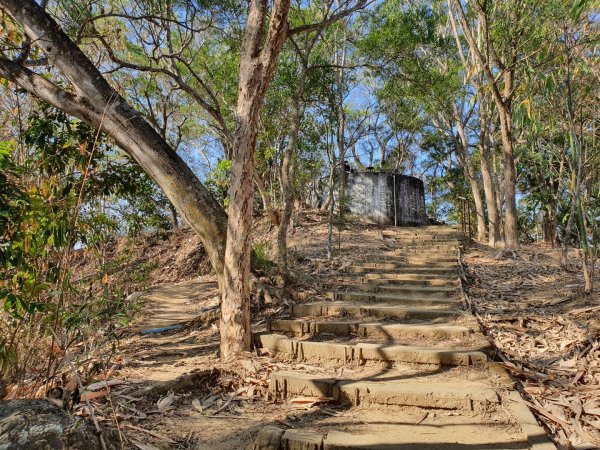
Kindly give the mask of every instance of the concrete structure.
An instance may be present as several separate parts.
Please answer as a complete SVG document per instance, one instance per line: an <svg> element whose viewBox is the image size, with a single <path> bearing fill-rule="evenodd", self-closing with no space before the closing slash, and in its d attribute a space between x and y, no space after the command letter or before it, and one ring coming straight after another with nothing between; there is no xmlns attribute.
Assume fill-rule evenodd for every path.
<svg viewBox="0 0 600 450"><path fill-rule="evenodd" d="M348 196L347 205L349 212L372 222L383 225L410 226L422 226L428 224L425 206L424 186L422 180L409 176L384 172L357 172L347 174L346 192Z"/></svg>

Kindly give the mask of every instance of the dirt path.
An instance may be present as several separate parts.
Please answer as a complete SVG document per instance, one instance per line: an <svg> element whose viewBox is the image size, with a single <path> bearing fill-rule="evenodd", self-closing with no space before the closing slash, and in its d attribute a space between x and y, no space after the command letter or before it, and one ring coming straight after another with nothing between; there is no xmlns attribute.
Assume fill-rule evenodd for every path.
<svg viewBox="0 0 600 450"><path fill-rule="evenodd" d="M133 325L136 331L145 332L178 325L182 326L191 321L195 320L203 314L215 309L218 305L218 288L215 282L209 276L202 279L189 281L174 284L164 285L153 288L142 295L140 299L145 305L144 310L151 312L145 316L143 320Z"/></svg>
<svg viewBox="0 0 600 450"><path fill-rule="evenodd" d="M147 382L174 382L193 367L204 362L204 356L216 353L215 338L200 339L197 331L186 332L200 317L217 313L218 301L218 286L209 276L203 278L174 284L154 287L141 296L140 301L144 302L144 310L149 311L132 325L131 331L135 336L128 341L125 352L131 360L130 369L127 373L128 377L143 380Z"/></svg>

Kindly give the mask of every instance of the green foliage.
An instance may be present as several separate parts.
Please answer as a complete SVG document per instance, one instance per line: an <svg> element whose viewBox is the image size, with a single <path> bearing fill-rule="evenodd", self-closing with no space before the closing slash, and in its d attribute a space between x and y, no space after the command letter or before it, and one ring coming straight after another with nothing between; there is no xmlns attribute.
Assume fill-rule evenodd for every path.
<svg viewBox="0 0 600 450"><path fill-rule="evenodd" d="M0 334L0 377L9 375L11 369L16 365L17 359L17 355L16 348L10 345L7 338Z"/></svg>
<svg viewBox="0 0 600 450"><path fill-rule="evenodd" d="M229 204L229 200L230 178L232 162L225 159L220 161L216 166L209 174L206 180L205 185L209 190L217 199L221 200L225 208L227 208Z"/></svg>
<svg viewBox="0 0 600 450"><path fill-rule="evenodd" d="M388 0L378 6L369 25L370 31L359 43L360 50L373 66L373 75L385 82L377 93L379 100L390 109L398 112L403 111L405 117L416 116L423 113L434 114L441 110L448 110L461 89L459 74L460 66L455 59L451 57L454 44L449 36L443 36L437 31L445 19L444 11L437 9L430 5L419 4L407 5L397 0Z"/></svg>
<svg viewBox="0 0 600 450"><path fill-rule="evenodd" d="M42 103L33 104L19 147L10 141L0 144L0 302L2 306L0 313L0 370L16 372L21 363L21 353L27 339L41 339L58 336L65 345L74 342L103 322L109 320L124 324L127 320L128 305L123 304L124 291L108 289L107 283L102 283L101 293L94 294L92 286L97 280L84 281L79 275L74 282L70 262L76 246L91 251L109 237L126 230L132 233L153 227L162 228L168 224L166 216L157 202L160 197L159 191L139 167L113 148L105 138L83 122L72 119L62 112ZM32 355L28 352L22 364Z"/></svg>
<svg viewBox="0 0 600 450"><path fill-rule="evenodd" d="M268 271L276 265L272 261L269 256L270 250L270 244L267 242L262 242L254 245L252 249L251 256L251 267L255 270L264 271Z"/></svg>

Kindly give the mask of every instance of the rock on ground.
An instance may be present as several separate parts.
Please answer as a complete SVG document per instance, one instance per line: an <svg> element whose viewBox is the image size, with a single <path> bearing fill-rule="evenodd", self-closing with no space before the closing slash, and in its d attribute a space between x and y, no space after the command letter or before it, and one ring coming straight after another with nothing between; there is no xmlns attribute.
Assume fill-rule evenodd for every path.
<svg viewBox="0 0 600 450"><path fill-rule="evenodd" d="M81 419L70 415L55 405L45 400L17 400L5 402L0 401L0 450L53 450L57 449L94 450L102 448L99 438L93 428ZM105 435L104 440L109 450L118 448L118 440L111 439L109 435Z"/></svg>

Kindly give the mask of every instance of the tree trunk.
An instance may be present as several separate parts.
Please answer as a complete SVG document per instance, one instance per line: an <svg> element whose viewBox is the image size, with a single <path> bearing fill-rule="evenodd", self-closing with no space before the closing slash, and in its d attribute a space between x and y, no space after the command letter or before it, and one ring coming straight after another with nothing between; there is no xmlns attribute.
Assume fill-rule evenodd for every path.
<svg viewBox="0 0 600 450"><path fill-rule="evenodd" d="M475 209L477 217L477 238L478 242L484 242L486 237L485 213L481 196L479 183L475 177L471 176L469 179L469 183L472 193L475 205ZM473 167L466 169L468 171L473 170ZM472 166L472 163L470 161L466 164Z"/></svg>
<svg viewBox="0 0 600 450"><path fill-rule="evenodd" d="M338 118L339 121L337 131L337 143L339 158L338 206L341 214L343 209L346 202L345 201L345 188L347 176L346 173L346 169L345 152L346 152L344 135L345 127L345 114L343 111L343 106L339 105L341 111L340 112Z"/></svg>
<svg viewBox="0 0 600 450"><path fill-rule="evenodd" d="M481 196L479 184L475 177L473 164L468 155L465 155L458 145L457 150L460 155L458 159L462 166L465 177L469 184L474 201L477 218L477 240L480 242L484 242L486 237L485 213Z"/></svg>
<svg viewBox="0 0 600 450"><path fill-rule="evenodd" d="M328 191L327 197L320 209L323 211L327 211L329 209L330 205L334 200L334 192L332 188L330 188ZM328 185L329 187L334 187L335 172L336 168L335 159L334 157L334 162L331 167L329 176Z"/></svg>
<svg viewBox="0 0 600 450"><path fill-rule="evenodd" d="M251 0L250 4L244 37L240 54L238 95L236 107L236 126L234 142L231 178L230 203L228 211L227 236L224 263L224 285L222 295L220 328L221 336L220 349L222 358L230 358L239 352L251 350L250 306L249 289L253 192L252 175L255 169L254 158L259 112L268 86L274 74L277 59L287 36L287 20L290 4L289 0L275 0L270 11L262 0ZM268 26L265 31L265 20L270 17Z"/></svg>
<svg viewBox="0 0 600 450"><path fill-rule="evenodd" d="M463 30L463 34L476 60L479 69L483 71L487 85L491 91L492 97L499 113L501 130L504 168L504 194L505 206L504 237L506 249L515 249L519 247L518 232L518 221L516 203L516 174L512 136L512 108L511 103L513 94L515 63L517 58L516 47L511 48L511 62L505 65L511 67L503 71L503 91L501 92L488 57L484 57L472 32L462 4L459 0L453 0L454 5L459 14L459 19ZM487 16L480 4L475 4L478 9L479 23L482 27L483 34L485 39L484 47L489 49L491 55L496 56L493 46L489 39L487 27ZM449 8L452 12L452 1L448 0Z"/></svg>
<svg viewBox="0 0 600 450"><path fill-rule="evenodd" d="M76 46L45 11L33 1L11 0L0 0L0 6L22 26L31 40L47 55L48 59L73 86L74 93L66 91L20 64L0 58L0 75L36 96L69 114L82 120L106 133L147 172L150 177L159 185L185 221L195 230L206 249L214 270L222 283L223 259L225 251L226 214L190 169L176 153L160 136L149 123L140 116L107 82L86 55Z"/></svg>
<svg viewBox="0 0 600 450"><path fill-rule="evenodd" d="M498 219L499 226L500 230L500 241L503 242L504 240L504 229L503 214L504 196L502 187L503 183L503 171L499 170L496 174L497 181L493 184L495 194L496 204L497 211L499 212ZM496 167L500 164L495 154L494 153L492 167Z"/></svg>
<svg viewBox="0 0 600 450"><path fill-rule="evenodd" d="M327 247L327 259L331 262L333 255L333 222L335 206L335 198L332 193L330 198L328 221ZM333 193L334 190L335 189L333 176L330 180L330 192Z"/></svg>
<svg viewBox="0 0 600 450"><path fill-rule="evenodd" d="M556 244L556 214L554 205L548 205L546 209L546 213L543 218L543 222L542 225L544 242L551 244L552 248L554 248Z"/></svg>
<svg viewBox="0 0 600 450"><path fill-rule="evenodd" d="M336 71L336 82L338 95L337 102L337 124L336 141L338 149L339 169L338 192L338 209L341 216L345 204L346 170L346 163L345 159L346 149L345 135L346 117L343 101L343 88L345 81L345 70L347 47L347 31L344 26L342 49L341 47L341 57L336 48L336 53L334 63L339 64L339 68Z"/></svg>
<svg viewBox="0 0 600 450"><path fill-rule="evenodd" d="M288 278L288 259L287 238L288 228L291 222L295 198L295 194L293 185L294 177L294 156L296 151L302 116L301 103L304 94L307 76L309 69L309 57L322 32L320 27L311 39L307 41L303 52L297 45L295 46L300 64L300 72L298 78L298 82L292 98L291 109L291 127L290 134L283 158L281 170L281 183L283 194L283 198L284 208L281 223L278 232L278 261L285 280Z"/></svg>
<svg viewBox="0 0 600 450"><path fill-rule="evenodd" d="M278 232L278 263L283 274L286 279L288 274L287 241L287 234L293 210L294 200L294 189L293 185L294 171L294 154L296 149L302 115L300 103L304 90L306 75L306 67L303 65L298 81L298 85L292 99L291 110L291 116L292 126L288 142L284 154L281 170L281 183L283 191L283 202L284 206L281 221Z"/></svg>
<svg viewBox="0 0 600 450"><path fill-rule="evenodd" d="M256 141L256 123L252 116L252 102L238 102L239 125L236 131L231 178L230 202L227 226L227 243L225 255L225 262L224 284L221 307L221 320L220 324L221 338L220 348L222 357L227 358L240 351L250 351L251 345L249 284L250 270L250 256L251 252L250 233L252 225L252 214L253 192L252 178L246 175L254 172L254 153Z"/></svg>
<svg viewBox="0 0 600 450"><path fill-rule="evenodd" d="M172 230L176 232L179 231L179 227L177 210L175 208L172 203L169 203L169 207L171 218L172 226Z"/></svg>
<svg viewBox="0 0 600 450"><path fill-rule="evenodd" d="M486 234L485 213L483 205L479 183L476 177L475 168L468 152L468 141L460 115L458 108L454 103L453 108L455 116L455 122L460 140L459 141L454 138L458 159L462 164L465 175L469 183L474 201L477 218L477 239L480 243L485 241Z"/></svg>
<svg viewBox="0 0 600 450"><path fill-rule="evenodd" d="M494 185L490 163L489 148L487 139L488 127L488 120L481 108L479 114L480 126L479 146L481 157L481 172L487 209L488 215L488 244L494 248L500 241L500 233L499 212L497 208L496 198L493 183Z"/></svg>
<svg viewBox="0 0 600 450"><path fill-rule="evenodd" d="M365 171L366 169L365 165L361 161L359 156L356 152L356 146L354 143L351 147L351 153L353 157L355 163L358 169L358 171ZM371 160L372 158L372 150L371 152ZM371 164L368 166L371 167Z"/></svg>
<svg viewBox="0 0 600 450"><path fill-rule="evenodd" d="M510 114L505 111L500 111L500 121L502 141L504 173L504 186L505 212L504 231L505 249L517 249L519 246L518 231L518 215L516 205L516 171L514 157L511 129L511 121Z"/></svg>
<svg viewBox="0 0 600 450"><path fill-rule="evenodd" d="M596 260L594 252L590 250L583 249L582 262L583 267L584 283L584 292L590 294L593 292L594 284L594 280L595 262Z"/></svg>
<svg viewBox="0 0 600 450"><path fill-rule="evenodd" d="M501 242L500 225L499 216L500 214L497 208L497 204L492 174L490 164L487 145L483 143L480 144L481 158L481 170L485 197L488 215L488 244L493 247L495 247Z"/></svg>
<svg viewBox="0 0 600 450"><path fill-rule="evenodd" d="M270 200L267 194L265 185L263 180L261 176L255 168L254 175L254 179L263 203L264 209L271 222L273 226L280 226L280 218L278 212L274 209Z"/></svg>

